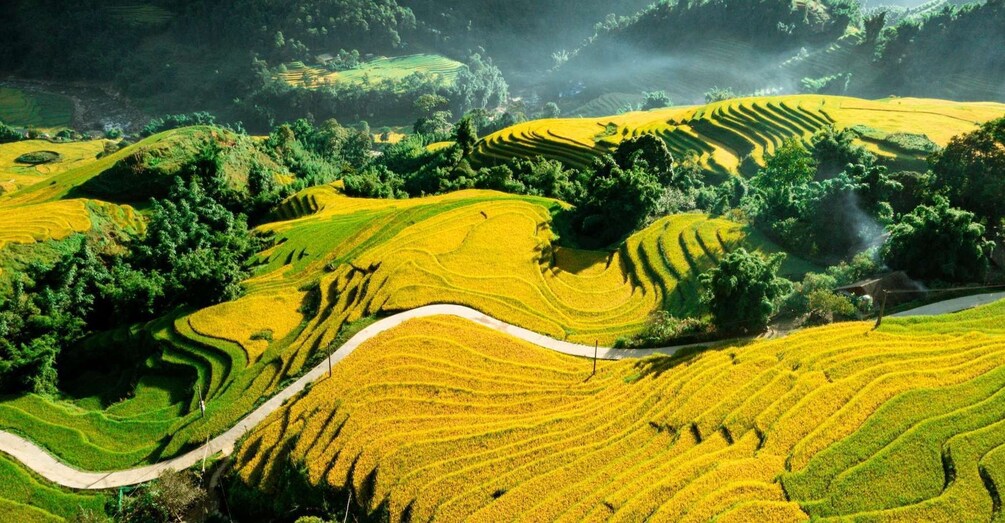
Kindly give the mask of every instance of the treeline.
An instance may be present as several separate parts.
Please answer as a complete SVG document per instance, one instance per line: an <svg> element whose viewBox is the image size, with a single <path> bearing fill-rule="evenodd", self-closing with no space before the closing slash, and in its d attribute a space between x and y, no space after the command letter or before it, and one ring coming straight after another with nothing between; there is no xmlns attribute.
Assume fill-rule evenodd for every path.
<svg viewBox="0 0 1005 523"><path fill-rule="evenodd" d="M404 54L411 52L413 42L434 40L430 27L419 28L412 11L395 0L313 0L309 2L249 0L225 3L196 0L149 2L148 9L161 9L164 21L147 21L142 13L120 12L106 2L90 0L75 3L72 11L56 0L19 0L2 5L6 29L0 33L0 71L42 79L110 81L149 111L172 112L211 110L231 121L261 122L290 120L312 114L320 120L331 117L346 119L411 119L413 98L428 91L448 96L458 113L507 99L507 84L491 61L461 48L446 46L448 55L467 59L468 67L455 86L445 87L420 74L402 81L370 86L331 86L312 91L285 86L274 78L275 68L294 59L314 64L319 54Z"/></svg>
<svg viewBox="0 0 1005 523"><path fill-rule="evenodd" d="M904 18L880 8L866 10L850 0L813 2L713 0L677 0L658 3L630 17L609 17L599 24L596 33L570 55L551 80L553 95L569 95L569 85L581 85L582 94L572 97L580 104L605 92L625 92L626 83L636 90L666 89L677 101L698 101L702 92L715 85L731 88L740 93L775 92L807 92L875 98L893 95L934 97L962 100L1004 100L1002 79L1005 74L1005 57L999 50L1005 46L1005 1L953 2ZM617 69L617 76L596 73Z"/></svg>
<svg viewBox="0 0 1005 523"><path fill-rule="evenodd" d="M1005 95L1005 53L1000 52L1005 46L1005 0L989 0L961 5L947 5L941 10L921 18L908 19L882 29L873 43L867 38L862 45L876 57L870 71L875 77L867 77L860 87L853 77L852 92L860 92L866 96L885 96L893 93L903 96L918 96L941 97L957 100L1002 100ZM880 20L876 20L873 24L878 27Z"/></svg>
<svg viewBox="0 0 1005 523"><path fill-rule="evenodd" d="M218 150L205 149L177 179L167 196L153 200L144 236L119 242L80 236L71 241L77 245L67 255L53 263L33 262L21 277L14 280L12 295L0 298L0 392L30 390L41 394L57 391L59 356L91 333L153 318L178 307L203 307L232 299L241 294L241 283L248 275L248 260L264 245L250 234L245 210L252 209L254 196L233 191L221 175Z"/></svg>

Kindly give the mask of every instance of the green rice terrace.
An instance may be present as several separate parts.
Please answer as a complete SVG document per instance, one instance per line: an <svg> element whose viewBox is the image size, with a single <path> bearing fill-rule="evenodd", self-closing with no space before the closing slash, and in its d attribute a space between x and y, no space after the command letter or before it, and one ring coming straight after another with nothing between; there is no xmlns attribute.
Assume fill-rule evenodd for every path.
<svg viewBox="0 0 1005 523"><path fill-rule="evenodd" d="M0 87L0 121L12 126L27 127L33 127L43 129L55 129L68 127L72 124L74 107L72 102L69 98L54 94L28 91L23 89Z"/></svg>
<svg viewBox="0 0 1005 523"><path fill-rule="evenodd" d="M343 71L330 71L321 65L309 65L299 62L284 64L285 72L280 72L279 77L290 85L309 88L345 84L364 88L368 85L374 85L384 82L399 82L410 76L418 73L429 77L441 85L452 85L459 71L466 66L462 63L439 55L417 54L408 56L390 57L379 57L361 62L358 66Z"/></svg>
<svg viewBox="0 0 1005 523"><path fill-rule="evenodd" d="M869 522L1005 522L1005 1L865 0L613 0L243 0L231 3L196 0L0 1L0 523L126 523Z"/></svg>

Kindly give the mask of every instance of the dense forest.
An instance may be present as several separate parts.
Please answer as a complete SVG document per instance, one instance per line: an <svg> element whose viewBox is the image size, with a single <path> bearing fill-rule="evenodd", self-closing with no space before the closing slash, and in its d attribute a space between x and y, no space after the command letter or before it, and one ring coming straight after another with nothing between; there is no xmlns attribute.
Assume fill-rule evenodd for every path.
<svg viewBox="0 0 1005 523"><path fill-rule="evenodd" d="M556 96L573 92L580 103L600 94L664 90L678 103L701 102L702 93L717 87L740 95L770 93L808 92L868 97L900 96L947 97L959 100L1000 100L1005 94L1005 56L993 50L1005 47L1005 36L1000 29L1005 21L1005 4L1000 0L968 3L939 0L911 8L874 6L867 8L852 0L828 0L794 3L784 0L772 0L752 3L732 0L662 1L630 17L611 18L560 68L551 87ZM594 71L608 71L617 64L619 76L608 76Z"/></svg>
<svg viewBox="0 0 1005 523"><path fill-rule="evenodd" d="M734 95L805 92L872 97L889 95L943 97L965 100L999 100L1005 91L1005 40L999 29L1005 21L1003 0L969 3L938 0L914 7L864 7L852 0L739 2L735 0L598 2L461 2L453 0L310 1L306 2L245 0L224 4L199 0L155 1L125 9L97 0L78 2L71 14L55 0L20 1L0 5L7 23L0 39L0 68L19 77L108 82L138 102L148 115L205 110L262 131L275 122L311 114L319 121L329 118L378 124L409 124L421 115L414 103L421 95L441 95L455 118L472 109L495 109L517 99L515 110L528 116L555 114L544 107L553 102L565 114L604 113L637 108L646 92L666 92L666 103L697 103L712 91ZM315 64L324 56L335 57L326 67L333 71L356 67L374 56L403 56L418 53L440 54L466 64L456 81L449 84L421 71L400 79L375 81L362 90L357 84L339 83L309 87L293 85L280 79L289 63Z"/></svg>

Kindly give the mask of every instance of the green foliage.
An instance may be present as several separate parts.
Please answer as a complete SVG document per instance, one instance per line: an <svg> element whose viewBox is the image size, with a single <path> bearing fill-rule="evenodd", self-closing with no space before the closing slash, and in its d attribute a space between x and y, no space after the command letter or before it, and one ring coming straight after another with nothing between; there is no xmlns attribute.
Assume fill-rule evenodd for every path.
<svg viewBox="0 0 1005 523"><path fill-rule="evenodd" d="M657 311L650 316L643 332L631 338L618 340L617 347L622 348L639 348L662 347L691 342L696 342L708 337L713 333L710 323L706 320L695 318L677 318L667 311Z"/></svg>
<svg viewBox="0 0 1005 523"><path fill-rule="evenodd" d="M835 95L844 94L848 91L852 78L851 73L840 73L817 78L811 78L807 77L800 80L800 92L804 93L821 94L830 94Z"/></svg>
<svg viewBox="0 0 1005 523"><path fill-rule="evenodd" d="M549 119L557 118L561 115L561 111L558 105L554 102L548 102L544 107L542 114L542 118L551 118Z"/></svg>
<svg viewBox="0 0 1005 523"><path fill-rule="evenodd" d="M876 158L862 146L853 142L859 137L856 133L847 129L838 130L833 126L828 126L815 133L811 140L813 157L817 165L817 179L823 179L830 178L843 170L849 165L859 165L870 166L875 162Z"/></svg>
<svg viewBox="0 0 1005 523"><path fill-rule="evenodd" d="M287 167L296 179L293 185L278 192L280 197L306 187L330 183L344 176L354 168L361 169L369 163L373 144L372 136L366 131L340 126L336 120L328 120L316 127L305 119L300 119L290 123L280 125L272 131L263 146L267 153L277 162Z"/></svg>
<svg viewBox="0 0 1005 523"><path fill-rule="evenodd" d="M989 266L989 258L995 244L984 239L985 227L976 221L973 213L951 207L948 200L939 196L933 206L921 205L890 228L889 237L882 250L883 259L892 268L906 271L915 278L955 282L970 281L981 281Z"/></svg>
<svg viewBox="0 0 1005 523"><path fill-rule="evenodd" d="M14 161L17 163L31 165L40 165L55 162L60 160L60 156L58 153L51 151L36 151L19 155Z"/></svg>
<svg viewBox="0 0 1005 523"><path fill-rule="evenodd" d="M737 98L739 96L730 88L722 88L715 86L704 93L704 98L706 103L713 103Z"/></svg>
<svg viewBox="0 0 1005 523"><path fill-rule="evenodd" d="M453 114L449 111L436 111L429 116L420 117L413 126L413 130L416 134L425 135L432 137L447 137L453 131L453 126L450 121Z"/></svg>
<svg viewBox="0 0 1005 523"><path fill-rule="evenodd" d="M209 494L198 482L191 472L166 471L157 479L142 486L124 500L119 520L134 523L156 523L176 521L198 523L206 520L209 516L211 504Z"/></svg>
<svg viewBox="0 0 1005 523"><path fill-rule="evenodd" d="M801 140L793 137L788 139L772 153L765 155L765 168L759 172L752 182L754 186L765 190L769 190L776 187L787 192L797 186L808 183L815 178L817 165L812 153L805 146Z"/></svg>
<svg viewBox="0 0 1005 523"><path fill-rule="evenodd" d="M882 234L882 224L893 220L893 209L889 202L902 192L903 186L889 175L884 167L868 167L862 163L853 164L849 162L871 162L868 156L850 145L850 135L828 131L818 135L814 138L820 149L808 150L797 140L789 140L773 154L766 157L766 166L750 181L754 191L743 200L742 206L760 228L792 251L810 258L832 263L845 258L866 247ZM844 161L846 171L822 176L815 155L832 168Z"/></svg>
<svg viewBox="0 0 1005 523"><path fill-rule="evenodd" d="M185 306L202 307L237 297L242 290L241 283L248 275L246 263L260 247L248 231L246 218L227 209L221 202L228 194L218 179L193 177L187 186L178 179L167 199L153 201L146 236L130 245L127 253L101 252L102 247L83 240L79 248L47 266L39 264L30 266L25 280L15 281L13 294L0 302L0 389L7 391L28 389L39 393L55 393L57 360L65 349L77 343L88 333L117 326L122 323L150 318L171 308Z"/></svg>
<svg viewBox="0 0 1005 523"><path fill-rule="evenodd" d="M643 92L644 100L641 105L640 109L644 111L668 107L674 106L670 96L663 90L659 91Z"/></svg>
<svg viewBox="0 0 1005 523"><path fill-rule="evenodd" d="M24 139L23 135L7 125L4 122L0 121L0 144L14 142L19 141Z"/></svg>
<svg viewBox="0 0 1005 523"><path fill-rule="evenodd" d="M161 132L182 127L197 126L216 126L216 118L212 114L205 112L195 112L193 113L168 115L151 120L142 130L140 134L143 138Z"/></svg>
<svg viewBox="0 0 1005 523"><path fill-rule="evenodd" d="M414 106L421 116L426 117L430 116L435 112L448 106L449 101L446 97L439 95L426 93L417 97L414 103Z"/></svg>
<svg viewBox="0 0 1005 523"><path fill-rule="evenodd" d="M947 193L953 205L974 213L992 228L997 228L1005 214L1005 208L1002 204L1002 197L1005 193L1005 117L988 122L969 134L953 138L945 150L933 156L932 166L935 186Z"/></svg>
<svg viewBox="0 0 1005 523"><path fill-rule="evenodd" d="M621 142L613 154L614 161L623 169L637 168L649 171L654 174L661 185L669 185L675 182L674 159L666 144L666 142L654 134L647 133Z"/></svg>
<svg viewBox="0 0 1005 523"><path fill-rule="evenodd" d="M701 280L707 288L703 300L709 306L715 326L722 332L755 332L763 330L777 310L779 301L791 291L792 283L776 275L786 255L779 253L766 258L756 253L750 253L741 247L723 257L718 266L702 276Z"/></svg>
<svg viewBox="0 0 1005 523"><path fill-rule="evenodd" d="M657 206L662 191L662 187L656 175L641 166L622 167L609 155L595 161L593 176L588 179L581 198L576 201L576 211L579 230L586 238L598 245L603 245L614 241L636 229Z"/></svg>
<svg viewBox="0 0 1005 523"><path fill-rule="evenodd" d="M192 181L186 186L179 181L172 191L168 199L154 202L145 238L135 245L131 262L138 269L164 277L162 287L169 307L183 303L199 307L230 300L241 294L241 282L248 274L245 269L246 261L256 252L257 243L251 238L245 217L234 214L208 194L198 182ZM148 296L145 287L140 296Z"/></svg>
<svg viewBox="0 0 1005 523"><path fill-rule="evenodd" d="M457 126L455 132L455 142L461 149L463 156L467 157L472 153L478 140L477 130L471 117L462 119Z"/></svg>

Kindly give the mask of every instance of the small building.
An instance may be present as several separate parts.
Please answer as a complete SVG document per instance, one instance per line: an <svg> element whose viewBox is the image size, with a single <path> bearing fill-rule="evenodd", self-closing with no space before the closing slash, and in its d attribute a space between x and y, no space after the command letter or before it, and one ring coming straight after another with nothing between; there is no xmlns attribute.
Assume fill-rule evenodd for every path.
<svg viewBox="0 0 1005 523"><path fill-rule="evenodd" d="M877 305L881 304L885 293L889 293L887 297L887 304L892 305L907 302L924 297L924 287L912 279L904 271L896 271L874 278L858 282L835 289L836 292L849 294L857 297L869 296Z"/></svg>
<svg viewBox="0 0 1005 523"><path fill-rule="evenodd" d="M335 56L330 53L324 53L316 56L317 63L321 65L326 65L335 59Z"/></svg>

